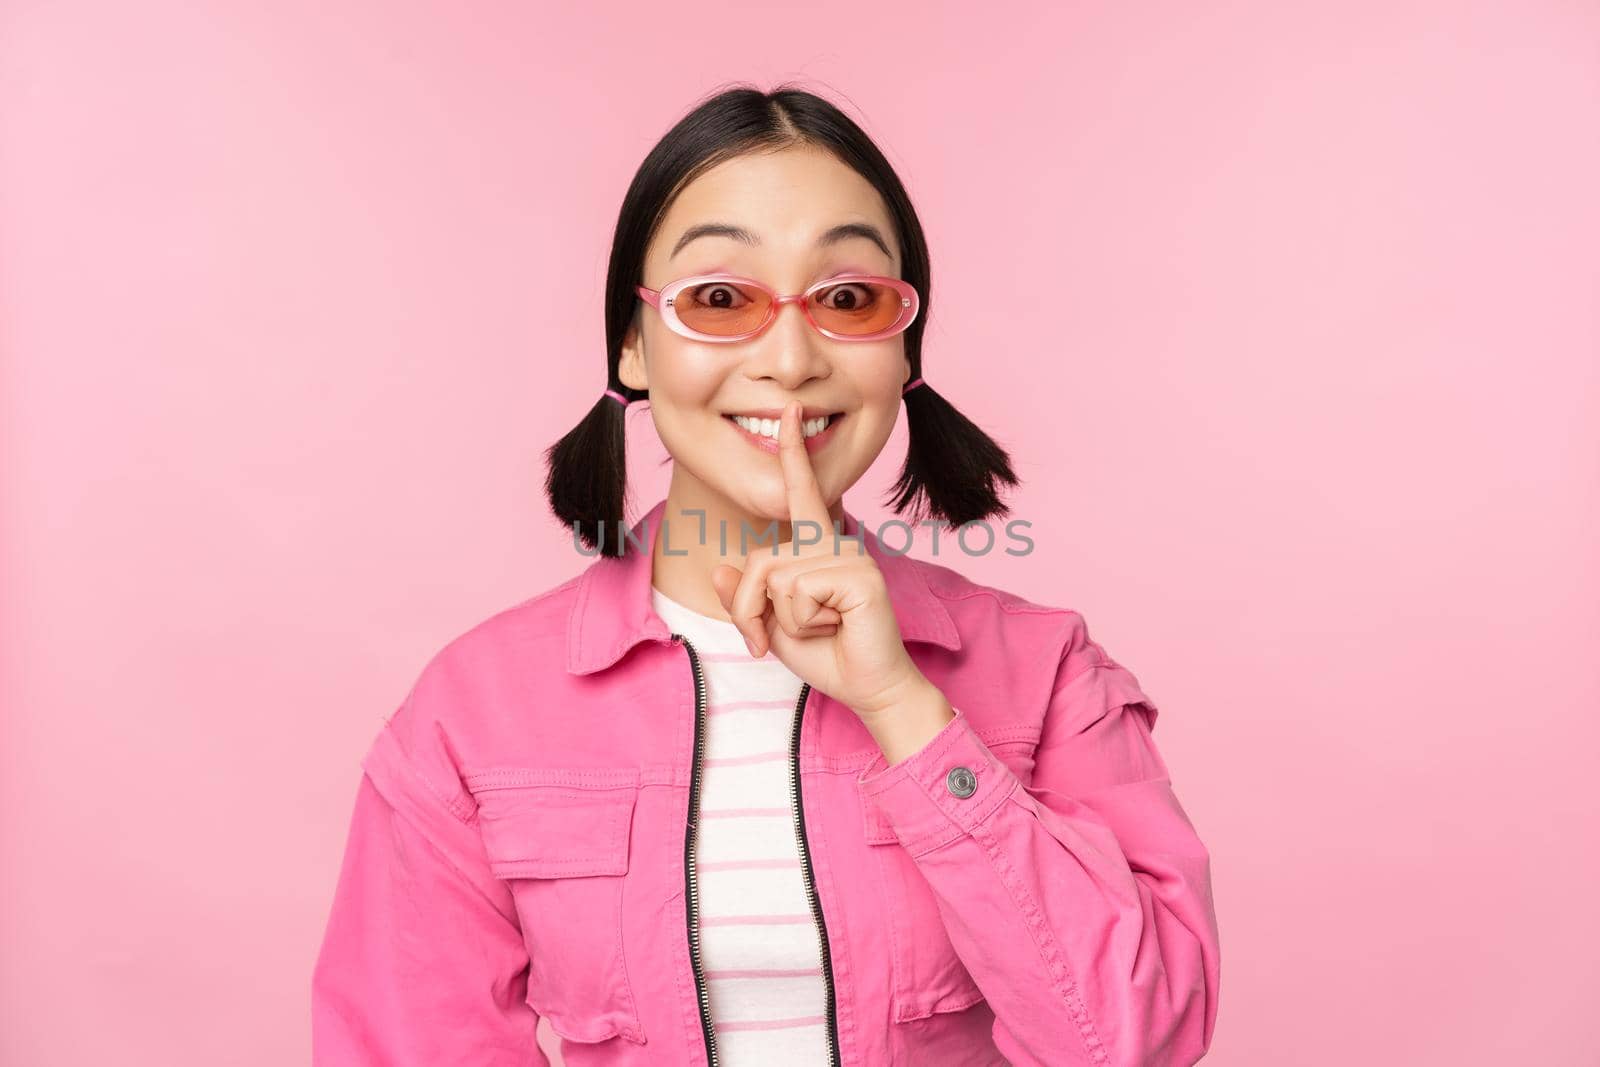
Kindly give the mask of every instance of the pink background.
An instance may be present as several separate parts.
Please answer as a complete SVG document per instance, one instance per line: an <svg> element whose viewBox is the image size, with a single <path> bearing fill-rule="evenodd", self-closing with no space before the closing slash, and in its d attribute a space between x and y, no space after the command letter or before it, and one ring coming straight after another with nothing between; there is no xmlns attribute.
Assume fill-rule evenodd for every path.
<svg viewBox="0 0 1600 1067"><path fill-rule="evenodd" d="M557 583L585 565L543 506L541 453L604 388L601 300L611 230L625 186L649 145L694 102L726 81L794 79L843 103L881 142L923 213L936 266L926 376L1012 450L1026 487L1012 499L1039 546L1030 558L941 558L982 580L1079 611L1164 708L1158 738L1186 807L1212 849L1226 973L1212 1064L1592 1064L1600 1046L1597 790L1600 483L1600 11L1591 3L981 5L630 6L579 14L549 5L11 3L0 17L0 343L3 347L4 746L0 761L0 1060L7 1064L282 1065L308 1058L308 986L365 748L435 649L489 614ZM663 454L642 406L629 415L636 506L664 491ZM871 523L903 452L903 426L848 504Z"/></svg>

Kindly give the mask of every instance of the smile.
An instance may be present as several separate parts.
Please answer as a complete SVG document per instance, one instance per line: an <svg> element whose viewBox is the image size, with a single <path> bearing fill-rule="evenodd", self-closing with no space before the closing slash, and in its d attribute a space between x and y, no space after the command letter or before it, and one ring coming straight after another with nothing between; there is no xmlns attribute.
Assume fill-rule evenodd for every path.
<svg viewBox="0 0 1600 1067"><path fill-rule="evenodd" d="M723 415L730 422L748 442L770 453L776 453L779 449L778 435L781 421L779 412L768 417L764 412L752 415L742 414ZM821 448L833 435L833 430L846 415L842 412L816 414L802 419L801 426L808 452Z"/></svg>

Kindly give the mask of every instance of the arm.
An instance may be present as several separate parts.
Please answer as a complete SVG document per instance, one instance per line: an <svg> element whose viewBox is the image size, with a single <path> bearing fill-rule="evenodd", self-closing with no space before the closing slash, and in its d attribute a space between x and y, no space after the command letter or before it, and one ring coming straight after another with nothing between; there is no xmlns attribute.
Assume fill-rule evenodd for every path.
<svg viewBox="0 0 1600 1067"><path fill-rule="evenodd" d="M536 1039L537 1015L525 1001L528 959L509 891L490 874L468 796L448 768L445 747L425 741L436 734L412 722L409 704L386 725L365 759L335 896L312 980L313 1063L319 1067L420 1067L444 1063L508 1067L549 1067Z"/></svg>
<svg viewBox="0 0 1600 1067"><path fill-rule="evenodd" d="M1172 791L1169 774L1150 737L1157 712L1131 675L1085 638L1061 657L1045 718L1032 781L1027 786L978 738L960 711L919 750L861 781L862 790L879 808L933 889L953 945L995 1013L995 1042L1017 1064L1192 1065L1211 1044L1218 1003L1220 956L1208 854ZM947 788L946 775L957 766L973 771L977 787L965 798Z"/></svg>

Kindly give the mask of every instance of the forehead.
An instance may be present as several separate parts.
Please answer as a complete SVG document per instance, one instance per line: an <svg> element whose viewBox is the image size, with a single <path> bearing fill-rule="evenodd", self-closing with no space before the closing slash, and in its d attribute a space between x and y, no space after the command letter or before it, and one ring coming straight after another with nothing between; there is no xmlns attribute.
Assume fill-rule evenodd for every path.
<svg viewBox="0 0 1600 1067"><path fill-rule="evenodd" d="M842 223L866 222L880 229L892 253L888 262L898 269L899 255L894 231L884 199L865 178L822 149L797 145L780 151L744 154L714 166L688 183L673 201L653 239L647 256L665 264L681 236L692 226L712 222L736 225L754 233L762 242L754 248L724 237L702 237L687 245L672 262L676 265L698 251L727 255L792 259L821 254L814 244L824 232ZM884 258L881 250L867 238L853 238L836 247L846 252Z"/></svg>

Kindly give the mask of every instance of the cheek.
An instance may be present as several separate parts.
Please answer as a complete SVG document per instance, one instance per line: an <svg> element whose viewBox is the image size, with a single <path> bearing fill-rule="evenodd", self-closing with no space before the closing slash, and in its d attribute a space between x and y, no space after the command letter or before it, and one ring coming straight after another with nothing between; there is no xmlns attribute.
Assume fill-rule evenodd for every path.
<svg viewBox="0 0 1600 1067"><path fill-rule="evenodd" d="M858 411L858 423L852 438L856 449L861 452L862 470L874 460L893 432L898 414L897 406L875 403L869 406L865 406Z"/></svg>
<svg viewBox="0 0 1600 1067"><path fill-rule="evenodd" d="M657 435L670 454L703 477L709 476L720 449L726 449L727 442L715 432L710 421L718 419L715 403L730 372L728 356L710 351L669 333L675 342L666 342L650 355L650 407Z"/></svg>
<svg viewBox="0 0 1600 1067"><path fill-rule="evenodd" d="M727 373L719 355L697 351L693 343L669 333L670 341L663 343L649 361L651 396L684 411L708 408Z"/></svg>
<svg viewBox="0 0 1600 1067"><path fill-rule="evenodd" d="M890 354L852 368L851 387L859 405L857 412L860 432L872 438L885 437L890 433L898 416L902 400L901 393L906 366L903 359Z"/></svg>
<svg viewBox="0 0 1600 1067"><path fill-rule="evenodd" d="M894 339L892 350L872 354L875 358L861 361L852 368L851 381L864 407L888 410L890 422L901 401L901 391L908 380L909 364L899 339Z"/></svg>

